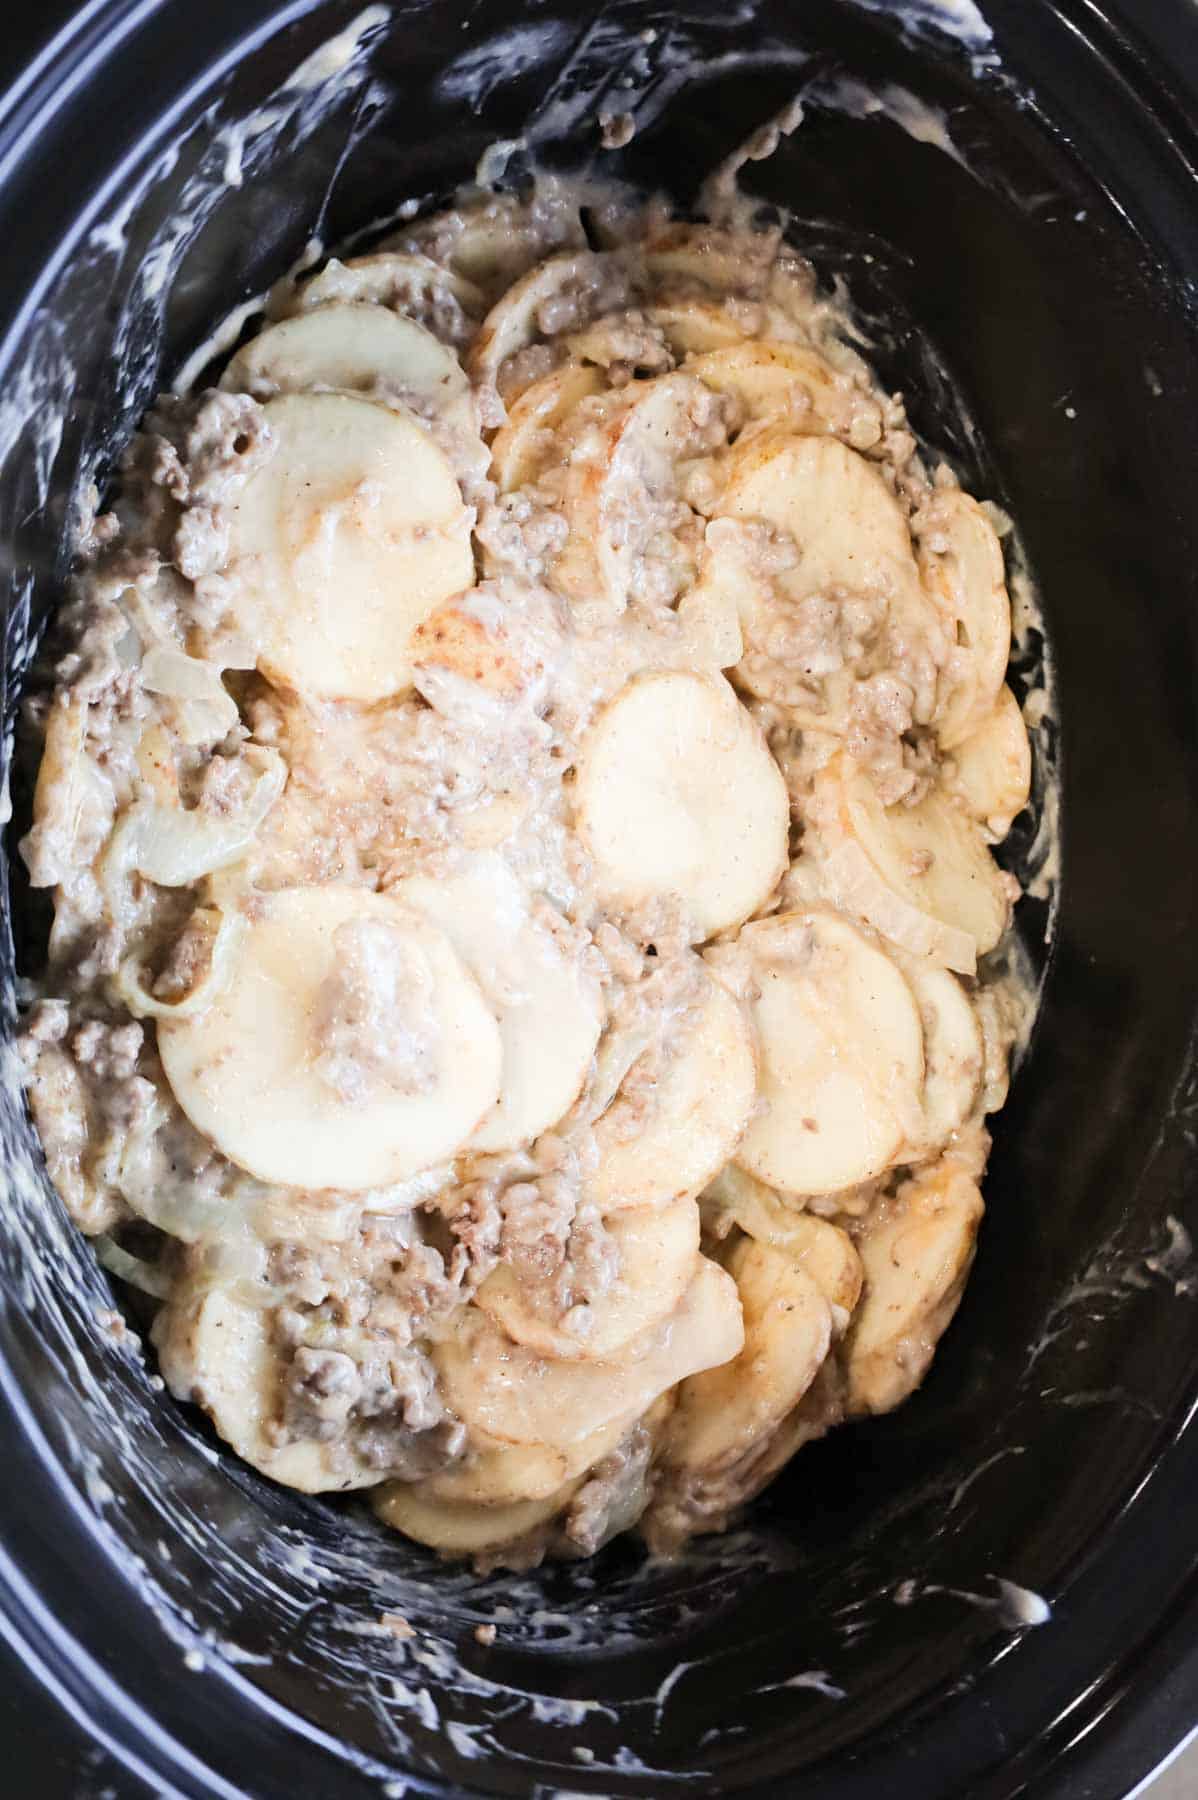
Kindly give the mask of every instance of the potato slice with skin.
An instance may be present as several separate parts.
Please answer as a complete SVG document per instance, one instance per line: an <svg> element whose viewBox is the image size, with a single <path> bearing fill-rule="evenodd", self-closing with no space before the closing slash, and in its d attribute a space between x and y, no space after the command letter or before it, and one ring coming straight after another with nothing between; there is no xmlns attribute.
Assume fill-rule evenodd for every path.
<svg viewBox="0 0 1198 1800"><path fill-rule="evenodd" d="M735 1155L738 1163L773 1187L803 1195L833 1192L873 1178L898 1160L918 1118L924 1068L922 1028L910 988L894 964L847 921L833 913L813 911L784 914L746 928L741 941L751 953L758 996L752 1008L761 1054L760 1091L767 1109L752 1120Z"/></svg>
<svg viewBox="0 0 1198 1800"><path fill-rule="evenodd" d="M753 1108L758 1067L745 1009L718 979L705 973L705 995L657 1084L654 1109L646 1116L624 1114L619 1101L596 1121L594 1131L599 1161L589 1183L588 1192L604 1213L658 1203L698 1191L734 1150Z"/></svg>
<svg viewBox="0 0 1198 1800"><path fill-rule="evenodd" d="M582 1086L601 1031L603 1012L599 984L562 950L549 931L531 918L526 893L497 851L475 855L457 871L435 877L411 876L392 886L389 896L416 910L445 933L487 997L498 1018L503 1047L503 1066L499 1100L472 1133L470 1147L487 1152L514 1148L555 1124L571 1106Z"/></svg>
<svg viewBox="0 0 1198 1800"><path fill-rule="evenodd" d="M612 1286L590 1299L581 1293L564 1317L547 1316L510 1266L502 1263L478 1290L477 1304L517 1342L547 1357L601 1361L623 1354L632 1340L644 1337L677 1307L694 1274L699 1250L699 1211L694 1199L684 1198L663 1207L632 1208L615 1213L606 1224L620 1262Z"/></svg>
<svg viewBox="0 0 1198 1800"><path fill-rule="evenodd" d="M410 683L410 634L438 603L474 584L468 513L445 455L417 421L358 397L324 393L281 396L264 407L274 450L231 502L229 567L239 624L256 644L259 669L269 680L317 697L379 700L400 692Z"/></svg>
<svg viewBox="0 0 1198 1800"><path fill-rule="evenodd" d="M261 1180L313 1190L381 1188L452 1156L494 1104L501 1083L501 1032L475 981L459 960L447 936L390 897L337 885L254 895L254 910L231 950L228 983L205 1010L188 1018L158 1022L158 1050L172 1091L189 1120L227 1156ZM359 1093L345 1094L322 1075L317 1030L321 1008L344 955L338 933L345 925L389 929L385 942L402 958L393 977L402 996L418 983L429 1015L430 1040L415 1051L417 1077L404 1091L385 1071ZM360 1036L370 1039L369 1021Z"/></svg>
<svg viewBox="0 0 1198 1800"><path fill-rule="evenodd" d="M1001 544L981 504L956 488L940 490L925 510L918 557L925 586L940 609L959 648L946 675L947 694L938 711L935 728L942 748L948 750L963 742L982 726L999 701L1010 656L1011 618Z"/></svg>
<svg viewBox="0 0 1198 1800"><path fill-rule="evenodd" d="M851 1413L890 1411L918 1387L930 1365L937 1343L957 1309L974 1256L977 1232L985 1208L975 1182L948 1164L905 1184L881 1222L869 1229L858 1245L865 1270L865 1292L847 1343L848 1406Z"/></svg>
<svg viewBox="0 0 1198 1800"><path fill-rule="evenodd" d="M841 905L860 916L912 955L927 957L962 974L973 975L978 956L994 948L1008 925L1010 906L1007 887L975 821L942 788L932 788L918 803L885 807L867 773L848 755L840 754L815 777L812 815L818 819L823 863L832 891Z"/></svg>
<svg viewBox="0 0 1198 1800"><path fill-rule="evenodd" d="M1016 815L1028 804L1031 781L1031 750L1027 729L1018 703L1009 687L1003 686L994 710L973 732L952 748L948 782L995 843L1001 841L1007 834Z"/></svg>
<svg viewBox="0 0 1198 1800"><path fill-rule="evenodd" d="M882 435L881 412L877 400L842 376L819 353L798 344L753 340L689 359L685 370L717 391L737 397L747 422L786 421L794 431L837 435L860 451L876 444Z"/></svg>
<svg viewBox="0 0 1198 1800"><path fill-rule="evenodd" d="M343 1468L332 1459L331 1447L310 1438L279 1446L273 1442L267 1428L279 1415L277 1388L280 1356L272 1342L269 1312L240 1302L219 1287L182 1302L173 1299L159 1314L152 1331L163 1377L175 1398L198 1403L236 1454L269 1477L304 1493L341 1491L373 1485L382 1478L378 1470Z"/></svg>
<svg viewBox="0 0 1198 1800"><path fill-rule="evenodd" d="M684 908L700 941L747 919L772 893L787 865L790 807L786 785L759 728L722 679L678 672L642 676L628 683L605 708L582 744L575 791L576 829L595 862L598 888L606 906L628 911L655 900L674 900Z"/></svg>
<svg viewBox="0 0 1198 1800"><path fill-rule="evenodd" d="M541 1444L568 1450L615 1421L639 1416L661 1395L689 1375L737 1356L744 1340L735 1282L713 1263L700 1256L695 1276L674 1313L648 1334L648 1342L628 1345L620 1359L609 1361L550 1361L517 1344L475 1308L460 1316L457 1331L433 1350L445 1400L470 1429L507 1443Z"/></svg>
<svg viewBox="0 0 1198 1800"><path fill-rule="evenodd" d="M510 492L532 483L543 466L551 448L552 434L583 400L600 391L603 385L601 373L593 366L567 362L527 388L509 405L507 423L496 433L491 446L491 473L501 492Z"/></svg>
<svg viewBox="0 0 1198 1800"><path fill-rule="evenodd" d="M978 1103L984 1060L981 1026L969 997L955 975L926 961L904 956L899 962L914 992L924 1029L926 1067L923 1098L926 1133L910 1147L917 1152L940 1146L966 1121Z"/></svg>
<svg viewBox="0 0 1198 1800"><path fill-rule="evenodd" d="M816 1376L830 1347L832 1312L815 1282L785 1253L744 1237L729 1254L728 1268L735 1281L744 1316L744 1348L734 1360L686 1379L681 1386L678 1406L667 1432L664 1455L668 1464L697 1472L734 1464L756 1443L770 1436L798 1404Z"/></svg>
<svg viewBox="0 0 1198 1800"><path fill-rule="evenodd" d="M473 1555L512 1544L553 1519L564 1508L582 1483L576 1479L545 1498L484 1505L466 1500L452 1501L429 1494L426 1483L389 1482L372 1497L373 1510L383 1523L426 1547L453 1555Z"/></svg>

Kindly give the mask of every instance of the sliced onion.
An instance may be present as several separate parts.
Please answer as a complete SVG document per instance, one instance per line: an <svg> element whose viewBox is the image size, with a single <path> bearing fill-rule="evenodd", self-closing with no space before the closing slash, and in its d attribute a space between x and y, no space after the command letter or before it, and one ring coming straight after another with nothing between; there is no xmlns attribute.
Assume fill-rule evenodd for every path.
<svg viewBox="0 0 1198 1800"><path fill-rule="evenodd" d="M237 725L239 717L236 703L223 686L220 669L213 663L192 657L173 647L157 645L145 652L141 666L142 685L149 691L177 702L176 726L180 737L191 746L219 742Z"/></svg>
<svg viewBox="0 0 1198 1800"><path fill-rule="evenodd" d="M878 932L915 956L924 957L967 976L976 973L976 942L968 932L939 920L900 895L882 879L859 844L849 839L830 847L824 858L824 869L837 902L844 909L866 919Z"/></svg>
<svg viewBox="0 0 1198 1800"><path fill-rule="evenodd" d="M125 958L114 979L117 990L126 1007L135 1018L181 1018L191 1016L203 1010L227 982L231 955L244 924L241 917L213 907L202 907L193 914L189 926L200 920L212 929L212 947L205 975L190 992L175 1001L168 1001L154 995L146 983L144 970L136 957Z"/></svg>
<svg viewBox="0 0 1198 1800"><path fill-rule="evenodd" d="M243 810L238 815L220 816L139 800L121 817L102 860L99 876L116 923L129 924L134 912L129 891L129 877L134 871L160 886L185 887L239 860L247 852L254 835L285 786L287 771L283 758L273 749L250 745L242 753L258 773Z"/></svg>
<svg viewBox="0 0 1198 1800"><path fill-rule="evenodd" d="M130 1254L108 1236L102 1235L93 1240L98 1261L108 1271L135 1288L158 1299L167 1299L171 1285L169 1278L159 1269Z"/></svg>

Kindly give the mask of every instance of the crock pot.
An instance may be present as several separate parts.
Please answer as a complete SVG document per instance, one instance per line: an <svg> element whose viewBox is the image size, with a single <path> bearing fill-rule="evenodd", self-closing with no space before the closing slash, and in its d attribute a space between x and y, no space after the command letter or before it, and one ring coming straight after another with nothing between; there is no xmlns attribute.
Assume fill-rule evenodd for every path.
<svg viewBox="0 0 1198 1800"><path fill-rule="evenodd" d="M5 751L33 641L60 593L72 510L146 407L225 314L286 270L312 241L368 243L403 197L444 198L498 141L491 168L585 160L687 202L710 165L799 91L805 120L745 185L793 214L792 234L827 279L843 276L886 380L907 390L916 427L1018 520L1053 647L1057 708L1039 735L1038 810L1018 827L1013 854L1032 873L1060 774L1061 881L1044 862L1021 929L1044 979L1040 1024L996 1136L981 1254L959 1316L924 1389L901 1411L808 1448L734 1533L665 1564L618 1542L595 1562L480 1580L380 1531L360 1508L278 1490L226 1455L200 1420L165 1396L136 1340L104 1328L113 1296L49 1187L14 1082L0 1090L6 1197L0 1220L0 1592L7 1793L46 1796L274 1796L792 1794L823 1800L1126 1796L1198 1718L1198 1597L1191 1497L1198 1486L1198 1266L1195 868L1198 413L1198 12L1178 0L761 0L616 1L600 9L568 0L323 0L96 0L28 9L6 21L0 127L0 538L6 554ZM35 967L44 919L14 858L5 884L5 1020L12 1034L17 970ZM599 153L599 109L634 112L638 133L619 154ZM416 1634L401 1641L378 1622L401 1612Z"/></svg>

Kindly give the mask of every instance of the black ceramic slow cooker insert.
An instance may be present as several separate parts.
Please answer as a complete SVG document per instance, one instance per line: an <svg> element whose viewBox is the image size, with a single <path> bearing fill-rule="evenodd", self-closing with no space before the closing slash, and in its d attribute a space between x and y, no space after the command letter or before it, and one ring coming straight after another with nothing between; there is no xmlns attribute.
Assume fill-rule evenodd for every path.
<svg viewBox="0 0 1198 1800"><path fill-rule="evenodd" d="M277 1490L231 1457L95 1319L114 1297L53 1196L12 1081L0 1092L6 1183L0 1226L0 1627L8 1794L48 1796L275 1796L801 1794L808 1800L1011 1800L1017 1795L1122 1800L1198 1718L1198 1612L1191 1497L1198 1485L1198 1312L1195 1021L1195 642L1198 488L1198 13L1182 0L808 0L422 1L368 9L353 0L95 0L30 9L6 22L0 128L0 510L6 592L4 707L10 729L33 641L59 598L80 483L105 477L143 408L230 310L278 278L311 239L362 244L405 196L443 202L496 140L522 139L550 167L597 157L597 111L633 111L638 135L603 166L687 204L711 164L803 89L805 122L745 184L793 216L792 235L825 279L845 277L886 382L907 392L915 428L1018 520L1053 651L1059 711L1039 747L1061 776L1060 904L1028 903L1022 930L1045 979L1040 1025L997 1129L979 1261L925 1388L893 1417L849 1427L803 1452L736 1533L665 1565L616 1543L597 1562L481 1581L378 1529L360 1507ZM5 1030L15 1021L14 969L35 967L42 917L14 859L6 885ZM876 95L902 89L923 111L834 104L847 76ZM391 1609L417 1628L404 1643L370 1627ZM1039 819L1027 818L1012 853L1030 858Z"/></svg>

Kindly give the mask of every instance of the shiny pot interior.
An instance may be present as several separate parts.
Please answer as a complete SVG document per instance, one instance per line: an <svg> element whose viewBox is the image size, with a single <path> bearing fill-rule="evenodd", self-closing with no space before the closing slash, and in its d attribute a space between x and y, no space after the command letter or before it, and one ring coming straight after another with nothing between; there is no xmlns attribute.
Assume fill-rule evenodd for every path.
<svg viewBox="0 0 1198 1800"><path fill-rule="evenodd" d="M1198 1473L1190 1410L1198 1385L1194 1173L1195 555L1198 148L1178 67L1198 67L1198 23L1183 5L1158 10L1174 69L1089 0L990 0L983 32L971 6L828 0L590 6L559 0L449 0L384 8L242 0L187 10L131 2L42 15L10 44L14 80L0 108L0 538L8 553L4 704L10 726L32 643L61 590L66 529L82 483L104 475L147 401L230 309L285 271L310 239L363 242L402 198L444 199L496 140L519 138L547 166L590 163L688 202L709 166L802 89L805 122L744 184L791 214L793 241L849 287L886 380L907 392L915 427L1018 520L1053 647L1060 717L1039 735L1039 810L1017 829L1011 856L1027 874L1058 769L1063 857L1057 907L1030 900L1021 929L1045 981L1041 1022L997 1132L980 1256L962 1308L924 1390L900 1412L808 1448L730 1540L709 1540L672 1566L617 1543L595 1563L479 1581L380 1531L357 1504L306 1499L274 1488L221 1452L203 1423L153 1387L152 1368L95 1322L111 1293L50 1192L13 1083L0 1094L8 1199L0 1224L0 1415L6 1461L0 1601L11 1717L38 1791L238 1795L800 1793L811 1799L1124 1793L1192 1722L1198 1611L1182 1511ZM44 917L10 864L5 1009L14 1018L13 968L35 968ZM631 109L641 129L625 151L599 159L595 115ZM1043 1594L1053 1617L1030 1630L1003 1581ZM404 1613L418 1633L404 1645L374 1628L385 1609ZM1033 635L1021 679L1039 678L1043 645ZM870 112L845 77L890 101Z"/></svg>

